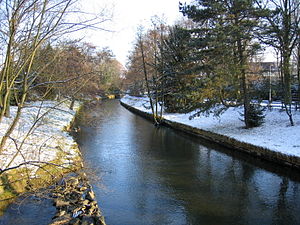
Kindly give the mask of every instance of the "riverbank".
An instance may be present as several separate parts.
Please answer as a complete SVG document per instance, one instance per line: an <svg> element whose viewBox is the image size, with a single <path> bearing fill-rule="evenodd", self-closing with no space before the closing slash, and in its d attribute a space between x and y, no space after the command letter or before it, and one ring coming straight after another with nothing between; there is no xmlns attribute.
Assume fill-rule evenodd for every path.
<svg viewBox="0 0 300 225"><path fill-rule="evenodd" d="M43 102L35 102L27 103L23 109L19 122L7 141L0 155L0 167L1 171L0 188L0 212L4 210L9 203L13 201L16 196L29 191L34 191L50 185L65 172L72 170L72 167L80 162L80 153L77 145L67 131L80 104L76 105L75 110L69 110L67 102L61 103L50 101ZM3 136L10 125L17 111L17 107L12 106L10 110L11 117L4 117L0 124L0 136Z"/></svg>
<svg viewBox="0 0 300 225"><path fill-rule="evenodd" d="M237 150L242 151L261 158L284 165L300 169L300 139L298 138L300 130L300 113L298 112L294 113L295 125L293 127L289 125L289 121L286 114L277 109L274 109L266 112L265 123L260 127L249 129L245 129L243 123L240 118L241 109L229 109L217 119L211 115L207 117L205 116L198 117L190 121L189 118L192 113L186 114L169 113L163 115L165 125L169 126L174 128L203 138ZM143 116L151 119L151 111L148 100L147 98L139 98L130 96L126 96L121 99L121 104L130 110Z"/></svg>
<svg viewBox="0 0 300 225"><path fill-rule="evenodd" d="M105 225L104 219L96 201L94 192L85 174L70 174L70 176L62 179L53 192L54 204L57 210L55 215L50 225L71 224L86 224Z"/></svg>
<svg viewBox="0 0 300 225"><path fill-rule="evenodd" d="M33 192L46 187L51 186L66 174L81 169L83 165L79 148L72 136L68 133L73 122L77 111L80 107L80 103L76 103L73 110L69 109L70 102L66 102L60 103L52 101L46 101L42 102L32 102L25 105L19 123L7 142L3 150L0 154L0 171L6 171L0 174L0 211L5 209L8 204L13 201L16 196L26 192ZM11 107L11 118L4 118L0 125L0 135L3 136L16 112L16 107ZM97 205L93 203L93 209L95 213L88 212L83 215L79 214L77 216L71 215L73 219L82 219L85 214L85 221L90 213L93 217L103 220ZM96 200L84 201L85 199L80 196L77 202L72 202L73 208L83 207L88 208L91 202ZM82 190L92 190L86 178L77 177ZM74 186L72 191L65 185L66 190L61 189L62 193L66 191L70 192L76 191L78 187ZM55 220L52 224L61 219L53 215ZM50 188L45 192L51 195L52 189ZM60 205L55 204L58 211L61 211ZM82 196L88 194L82 192ZM53 195L55 198L57 201L57 196ZM83 200L85 205L81 205ZM84 185L81 183L84 179Z"/></svg>
<svg viewBox="0 0 300 225"><path fill-rule="evenodd" d="M22 111L21 117L16 127L7 142L1 155L0 164L0 169L4 170L10 167L14 167L26 162L33 161L49 162L54 161L58 158L63 158L62 164L66 166L72 165L76 159L79 159L80 155L79 149L71 136L67 132L79 106L77 103L73 111L68 108L68 103L59 103L52 101L46 101L44 102L34 102L26 104L26 105ZM0 125L0 135L3 136L15 115L17 108L15 107L11 107L11 114L10 118L4 118ZM37 171L39 167L29 163L25 166L33 173ZM63 154L67 157L62 157Z"/></svg>

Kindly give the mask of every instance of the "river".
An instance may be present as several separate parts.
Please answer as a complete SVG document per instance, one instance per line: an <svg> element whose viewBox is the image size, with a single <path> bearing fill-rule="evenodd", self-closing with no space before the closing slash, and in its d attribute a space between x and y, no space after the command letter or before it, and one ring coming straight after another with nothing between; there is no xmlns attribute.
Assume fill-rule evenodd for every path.
<svg viewBox="0 0 300 225"><path fill-rule="evenodd" d="M81 122L77 140L80 146L85 163L93 175L92 184L108 225L158 225L213 224L300 224L300 179L299 172L266 162L205 141L165 127L155 128L152 123L128 111L120 105L117 100L111 100L90 109L85 112L86 119Z"/></svg>

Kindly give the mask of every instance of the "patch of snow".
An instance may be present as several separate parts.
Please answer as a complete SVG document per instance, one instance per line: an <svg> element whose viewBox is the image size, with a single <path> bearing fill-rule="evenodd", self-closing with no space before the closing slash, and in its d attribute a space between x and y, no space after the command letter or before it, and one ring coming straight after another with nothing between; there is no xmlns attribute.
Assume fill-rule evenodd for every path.
<svg viewBox="0 0 300 225"><path fill-rule="evenodd" d="M66 127L71 123L76 111L69 109L67 103L63 103L59 104L53 101L45 101L43 102L35 102L27 103L25 107L22 110L21 117L15 129L8 140L4 148L4 150L0 155L0 169L4 169L8 167L16 166L27 161L35 161L37 160L47 162L57 159L60 152L63 152L68 155L73 156L69 159L73 158L79 154L76 143L73 139L64 129ZM11 107L11 118L4 118L0 124L0 137L2 138L10 124L16 113L17 107ZM63 163L72 163L68 160L64 160ZM78 102L75 107L75 109L79 107ZM35 124L34 127L31 125ZM31 167L33 169L37 168Z"/></svg>
<svg viewBox="0 0 300 225"><path fill-rule="evenodd" d="M278 104L275 104L276 107L271 110L266 110L265 124L259 127L249 129L245 129L240 114L244 110L241 108L230 108L226 111L218 118L214 117L213 115L197 117L191 120L189 118L194 112L185 114L173 113L164 113L164 118L173 121L191 126L197 128L227 136L235 139L239 141L252 144L256 146L260 146L268 149L288 155L300 157L300 111L295 111L293 115L295 126L290 126L288 116L280 108ZM121 99L122 102L140 110L151 113L151 109L147 109L143 106L145 105L149 108L149 99L136 97L126 95L126 96Z"/></svg>

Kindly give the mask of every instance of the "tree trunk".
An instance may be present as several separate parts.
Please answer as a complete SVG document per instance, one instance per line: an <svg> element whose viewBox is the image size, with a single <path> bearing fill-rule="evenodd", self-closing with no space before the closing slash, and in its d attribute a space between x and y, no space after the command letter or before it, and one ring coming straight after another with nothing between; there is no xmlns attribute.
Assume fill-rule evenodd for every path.
<svg viewBox="0 0 300 225"><path fill-rule="evenodd" d="M283 10L282 14L283 18L283 32L281 44L281 52L283 63L282 61L283 71L283 78L284 84L283 82L284 90L284 107L287 114L289 118L291 126L295 126L294 125L292 114L292 107L291 86L291 80L290 61L291 53L293 49L291 49L291 42L289 32L291 32L291 24L292 22L290 14L291 13L290 8L289 1L283 1L283 6L282 4Z"/></svg>
<svg viewBox="0 0 300 225"><path fill-rule="evenodd" d="M294 123L292 113L292 104L291 85L291 81L290 62L290 56L287 49L284 49L283 56L283 79L284 85L283 83L284 89L284 107L287 114L289 118L291 126L294 126Z"/></svg>
<svg viewBox="0 0 300 225"><path fill-rule="evenodd" d="M297 47L297 77L298 85L297 102L297 106L300 107L300 39Z"/></svg>
<svg viewBox="0 0 300 225"><path fill-rule="evenodd" d="M245 57L242 41L240 38L237 42L237 48L238 52L239 62L241 77L241 87L243 95L244 116L244 120L246 128L250 128L249 118L250 102L249 94L248 89L246 71L245 67L246 65L246 55Z"/></svg>
<svg viewBox="0 0 300 225"><path fill-rule="evenodd" d="M5 117L9 118L10 116L10 104L11 92L9 92L8 97L8 99L6 103L4 114Z"/></svg>
<svg viewBox="0 0 300 225"><path fill-rule="evenodd" d="M159 121L158 123L157 118L155 112L153 103L151 94L150 89L149 83L147 70L146 65L144 50L143 43L140 36L140 38L139 42L142 58L142 63L144 74L144 78L146 83L147 93L148 91L148 96L150 103L151 109L153 116L153 118L155 125L159 125Z"/></svg>
<svg viewBox="0 0 300 225"><path fill-rule="evenodd" d="M70 110L73 110L75 102L75 98L73 96L69 107Z"/></svg>
<svg viewBox="0 0 300 225"><path fill-rule="evenodd" d="M20 119L22 106L18 106L18 111L17 109L16 115L10 126L1 140L0 145L0 153L2 152L7 140L8 140L9 136L11 135L17 124L19 120Z"/></svg>

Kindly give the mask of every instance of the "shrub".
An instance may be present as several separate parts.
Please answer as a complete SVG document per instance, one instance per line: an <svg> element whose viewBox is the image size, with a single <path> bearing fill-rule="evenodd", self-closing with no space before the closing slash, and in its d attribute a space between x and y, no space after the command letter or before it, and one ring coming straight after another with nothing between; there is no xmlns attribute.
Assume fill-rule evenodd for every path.
<svg viewBox="0 0 300 225"><path fill-rule="evenodd" d="M261 126L264 122L265 117L264 110L265 112L265 107L260 106L262 105L256 104L251 103L249 109L249 113L248 117L249 121L248 120L249 126L249 128L256 127L257 127ZM241 114L241 116L244 116L244 114ZM242 121L244 121L243 119Z"/></svg>

